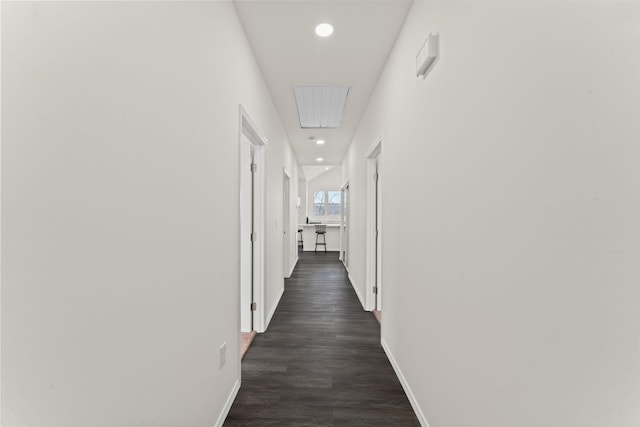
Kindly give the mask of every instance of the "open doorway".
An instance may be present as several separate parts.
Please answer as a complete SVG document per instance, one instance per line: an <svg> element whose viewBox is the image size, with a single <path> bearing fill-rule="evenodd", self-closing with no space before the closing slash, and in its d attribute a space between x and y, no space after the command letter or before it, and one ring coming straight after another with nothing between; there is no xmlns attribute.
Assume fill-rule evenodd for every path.
<svg viewBox="0 0 640 427"><path fill-rule="evenodd" d="M239 287L240 323L239 327L241 344L241 354L243 354L255 333L264 331L264 263L265 197L265 148L267 141L259 131L242 106L240 106L239 159L239 182L240 204L239 249L240 253L239 274L240 282Z"/></svg>
<svg viewBox="0 0 640 427"><path fill-rule="evenodd" d="M379 138L371 148L367 156L367 269L366 273L367 281L367 295L366 299L367 309L373 311L379 321L381 321L382 307L382 293L383 289L382 278L382 180L383 176L382 171L382 142Z"/></svg>

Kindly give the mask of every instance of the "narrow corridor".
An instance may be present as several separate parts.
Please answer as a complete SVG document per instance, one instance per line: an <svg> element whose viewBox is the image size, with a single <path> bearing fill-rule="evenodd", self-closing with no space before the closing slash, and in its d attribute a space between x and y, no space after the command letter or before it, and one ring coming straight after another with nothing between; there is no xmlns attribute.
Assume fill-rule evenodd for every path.
<svg viewBox="0 0 640 427"><path fill-rule="evenodd" d="M418 426L419 424L401 385L380 344L380 327L374 316L363 310L348 280L347 273L338 258L337 252L322 253L302 252L292 277L286 281L284 294L267 332L257 336L242 362L242 385L224 426Z"/></svg>

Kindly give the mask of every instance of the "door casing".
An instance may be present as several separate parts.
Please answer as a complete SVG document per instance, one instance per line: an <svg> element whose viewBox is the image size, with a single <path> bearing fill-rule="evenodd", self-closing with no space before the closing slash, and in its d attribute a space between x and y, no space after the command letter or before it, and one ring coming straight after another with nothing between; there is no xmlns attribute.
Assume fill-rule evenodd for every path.
<svg viewBox="0 0 640 427"><path fill-rule="evenodd" d="M242 105L239 105L239 127L238 142L240 196L242 196L242 172L243 152L242 147L243 141L250 143L253 149L253 162L257 166L253 175L253 201L252 227L255 237L252 244L250 233L243 229L241 222L242 210L238 218L239 242L239 260L238 264L239 282L242 275L242 261L243 253L246 254L245 245L252 245L251 253L252 257L251 263L252 267L251 284L249 291L252 295L251 304L255 303L255 311L249 306L242 306L243 296L247 291L248 283L242 283L238 286L239 322L238 328L241 332L243 326L242 317L243 310L251 310L251 314L253 329L257 332L264 332L265 328L265 223L266 210L265 206L266 148L268 142L248 114ZM239 209L243 209L241 201Z"/></svg>
<svg viewBox="0 0 640 427"><path fill-rule="evenodd" d="M365 309L370 311L376 309L381 310L382 304L382 220L382 183L383 175L381 170L382 150L382 138L377 138L368 151L366 159L367 164L366 171L367 210L366 237L366 286ZM377 287L378 293L374 293L374 287Z"/></svg>

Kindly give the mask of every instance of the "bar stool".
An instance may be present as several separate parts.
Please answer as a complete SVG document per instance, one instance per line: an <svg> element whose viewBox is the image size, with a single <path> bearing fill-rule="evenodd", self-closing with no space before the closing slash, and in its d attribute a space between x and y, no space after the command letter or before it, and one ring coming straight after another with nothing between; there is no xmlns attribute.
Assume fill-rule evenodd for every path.
<svg viewBox="0 0 640 427"><path fill-rule="evenodd" d="M298 246L304 247L303 238L303 229L301 228L298 229L299 237Z"/></svg>
<svg viewBox="0 0 640 427"><path fill-rule="evenodd" d="M316 224L315 227L316 239L314 252L317 252L317 245L324 246L325 253L326 251L327 253L326 244L326 225L324 224ZM322 236L322 242L318 241L319 236Z"/></svg>

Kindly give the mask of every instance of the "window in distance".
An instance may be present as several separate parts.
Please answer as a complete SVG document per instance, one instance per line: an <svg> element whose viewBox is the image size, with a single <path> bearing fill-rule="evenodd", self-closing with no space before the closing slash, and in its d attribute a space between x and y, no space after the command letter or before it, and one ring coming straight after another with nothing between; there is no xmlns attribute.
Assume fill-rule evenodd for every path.
<svg viewBox="0 0 640 427"><path fill-rule="evenodd" d="M314 192L314 196L313 215L316 217L323 217L322 220L331 221L337 221L340 219L341 211L341 192L332 190L322 190Z"/></svg>
<svg viewBox="0 0 640 427"><path fill-rule="evenodd" d="M327 191L327 208L328 216L335 217L339 217L341 210L341 191Z"/></svg>
<svg viewBox="0 0 640 427"><path fill-rule="evenodd" d="M313 208L314 216L324 216L326 211L325 208L325 203L326 197L325 191L317 191L315 192L314 193L314 204Z"/></svg>

